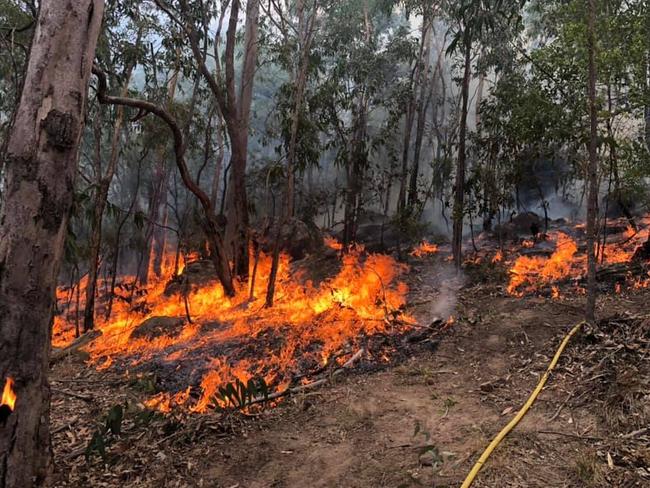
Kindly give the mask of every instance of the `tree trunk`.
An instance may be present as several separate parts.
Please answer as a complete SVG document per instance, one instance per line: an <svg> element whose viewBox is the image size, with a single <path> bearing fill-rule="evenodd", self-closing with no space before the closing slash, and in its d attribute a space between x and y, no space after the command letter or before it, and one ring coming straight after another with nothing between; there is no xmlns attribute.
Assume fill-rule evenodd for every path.
<svg viewBox="0 0 650 488"><path fill-rule="evenodd" d="M164 252L160 244L164 239L165 234L164 229L157 228L156 224L161 220L161 211L163 219L166 215L168 170L167 172L167 147L165 142L161 142L157 150L157 162L149 206L149 217L145 232L145 248L138 271L138 280L143 286L149 282L152 260L154 264L158 263L158 277L160 273L160 263L161 257L157 258L159 253ZM180 70L179 59L168 83L166 102L168 109L174 101Z"/></svg>
<svg viewBox="0 0 650 488"><path fill-rule="evenodd" d="M137 175L132 198L129 207L123 216L119 221L115 235L115 246L113 251L111 267L111 281L109 291L109 301L107 305L105 316L107 320L111 314L115 295L115 291L120 253L120 242L122 230L132 213L138 199L138 194L140 186L141 168L143 158L138 161L137 170ZM148 152L144 152L145 156Z"/></svg>
<svg viewBox="0 0 650 488"><path fill-rule="evenodd" d="M408 193L408 202L410 212L416 204L418 195L418 191L417 187L418 179L420 157L425 127L427 107L430 99L431 94L428 88L429 84L429 73L430 65L432 26L431 22L426 17L423 21L423 33L424 39L423 44L424 48L422 52L420 63L421 67L419 78L419 86L420 94L416 110L417 114L415 143L412 167L410 177Z"/></svg>
<svg viewBox="0 0 650 488"><path fill-rule="evenodd" d="M587 238L587 297L585 313L585 319L592 323L595 319L596 289L596 256L595 252L596 236L596 227L598 208L598 188L597 131L596 80L596 58L595 21L596 13L595 0L588 0L587 38L588 50L588 90L590 125L589 154L589 160L587 172L588 198L586 230Z"/></svg>
<svg viewBox="0 0 650 488"><path fill-rule="evenodd" d="M210 256L214 264L217 275L227 296L235 296L235 290L222 236L215 213L210 201L210 197L197 185L190 174L185 158L186 145L182 130L171 114L163 108L150 102L124 97L113 97L106 94L107 87L106 76L98 67L94 66L92 71L98 76L98 83L97 96L101 104L124 105L140 109L154 114L166 123L172 134L174 142L175 161L184 184L192 194L196 196L202 206L206 220L204 229L210 250Z"/></svg>
<svg viewBox="0 0 650 488"><path fill-rule="evenodd" d="M287 181L285 203L282 220L279 222L273 252L272 263L267 290L265 305L268 309L273 306L276 279L278 270L281 247L280 243L283 224L293 217L294 211L295 181L295 161L300 115L302 111L303 98L306 87L310 53L316 15L316 2L307 23L305 19L304 0L298 0L297 5L299 44L299 63L292 81L295 86L295 94L287 156Z"/></svg>
<svg viewBox="0 0 650 488"><path fill-rule="evenodd" d="M14 379L17 398L14 410L0 427L0 488L27 488L45 483L50 469L49 408L50 395L47 375L48 371L52 313L55 301L56 282L62 256L77 169L78 151L85 111L88 83L104 8L103 0L81 0L65 3L54 0L42 0L26 73L24 87L13 125L9 132L5 164L4 202L0 215L0 376L3 385L7 378Z"/></svg>
<svg viewBox="0 0 650 488"><path fill-rule="evenodd" d="M214 209L218 208L218 202L219 188L223 166L225 149L224 145L223 128L223 119L220 113L217 113L217 127L214 133L216 138L217 148L215 163L215 168L212 182L211 197L211 202Z"/></svg>
<svg viewBox="0 0 650 488"><path fill-rule="evenodd" d="M453 218L453 226L452 249L454 261L456 268L460 269L462 262L462 248L463 226L464 202L466 157L466 138L468 107L469 87L471 72L471 39L467 27L463 37L464 43L464 71L461 96L462 98L461 114L459 132L459 145L456 171Z"/></svg>
<svg viewBox="0 0 650 488"><path fill-rule="evenodd" d="M258 34L259 0L248 0L246 10L246 23L244 39L244 57L238 101L235 113L225 117L231 143L231 179L228 190L227 221L225 235L226 249L230 250L236 276L243 280L247 280L249 269L248 234L249 219L248 214L248 203L245 180L247 161L249 123L258 47ZM230 90L229 105L235 103L234 88L231 84ZM235 60L231 57L227 60L227 64L233 64ZM234 66L226 67L227 71L234 71ZM239 4L239 0L234 0L234 4ZM234 36L235 26L232 30ZM225 116L227 112L222 110Z"/></svg>
<svg viewBox="0 0 650 488"><path fill-rule="evenodd" d="M107 201L110 186L117 168L120 152L120 141L124 118L124 106L117 106L111 142L111 152L108 166L103 176L101 172L101 164L97 163L97 183L95 203L91 225L90 252L83 326L84 333L94 328L94 309L99 264L103 216ZM135 57L125 69L125 80L121 92L121 96L126 96L132 73L135 66ZM101 157L99 149L100 140L97 140L98 150L97 158ZM96 131L96 138L101 138L101 131ZM102 124L101 117L98 113L98 123ZM141 31L136 42L136 48L139 43Z"/></svg>

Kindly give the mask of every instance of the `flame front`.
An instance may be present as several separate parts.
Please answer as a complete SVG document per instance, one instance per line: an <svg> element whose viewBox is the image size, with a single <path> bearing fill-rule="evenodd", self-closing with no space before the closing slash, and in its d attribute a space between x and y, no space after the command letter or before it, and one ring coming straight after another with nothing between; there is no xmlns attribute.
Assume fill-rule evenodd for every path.
<svg viewBox="0 0 650 488"><path fill-rule="evenodd" d="M565 233L557 232L556 249L550 257L536 256L521 256L517 258L510 271L511 277L507 290L509 294L518 295L531 291L569 276L572 264L572 260L577 250L577 243Z"/></svg>
<svg viewBox="0 0 650 488"><path fill-rule="evenodd" d="M181 295L166 293L167 278L151 284L143 295L144 306L115 299L111 317L107 320L97 313L98 326L104 334L88 348L92 359L99 368L112 367L119 362L130 366L141 365L152 359L174 365L201 363L200 398L192 400L192 411L203 412L213 403L219 387L236 379L246 382L253 377L260 377L277 389L287 386L297 370L302 371L341 360L341 354L356 348L360 339L395 327L396 322L391 317L400 317L400 324L413 320L399 311L406 303L407 286L398 279L408 268L388 255L366 253L363 247L357 246L338 258L338 273L331 274L331 261L326 262L330 277L316 284L305 278L300 270L292 269L289 256L281 254L277 277L274 307L265 309L264 300L271 268L271 257L260 253L253 293L249 291L250 283L238 283L236 297L227 297L218 282L193 287L186 297L193 323L186 323L180 332L153 338L132 337L133 332L144 320L154 317L186 317L185 303ZM149 401L148 405L167 411L174 405L187 403L190 399L190 390L186 385L177 393L162 393ZM66 321L65 316L58 316L55 325L55 336L60 342L73 327L69 313ZM327 243L330 248L337 249L340 244L332 239Z"/></svg>
<svg viewBox="0 0 650 488"><path fill-rule="evenodd" d="M13 411L15 407L15 403L17 398L17 396L13 388L14 383L13 379L8 377L6 380L3 391L2 396L0 403L0 406L5 405L9 407Z"/></svg>
<svg viewBox="0 0 650 488"><path fill-rule="evenodd" d="M586 274L587 259L585 254L579 254L577 241L564 232L554 232L549 235L555 238L556 244L555 251L549 256L519 256L512 264L510 268L510 279L507 289L508 293L515 296L520 296L550 288L550 295L554 298L560 298L561 296L557 281L572 279L578 280ZM606 242L597 244L597 257L599 265L610 265L629 262L637 249L648 237L648 230L640 232L628 225L623 234L624 239L617 242ZM631 278L627 280L628 287L636 289L645 288L650 284L648 279ZM525 249L535 248L536 241L524 240L520 246ZM642 221L647 228L650 219L645 217ZM615 286L615 292L620 293L621 288L620 283ZM575 229L582 230L583 224L578 224Z"/></svg>

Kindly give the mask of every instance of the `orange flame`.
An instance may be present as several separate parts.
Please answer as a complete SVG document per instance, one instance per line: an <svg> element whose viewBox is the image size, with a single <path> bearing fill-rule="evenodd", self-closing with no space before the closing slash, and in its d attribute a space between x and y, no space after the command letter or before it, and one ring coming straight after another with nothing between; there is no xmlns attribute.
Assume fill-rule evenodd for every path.
<svg viewBox="0 0 650 488"><path fill-rule="evenodd" d="M574 256L577 251L577 244L573 239L564 233L558 232L557 236L556 249L550 257L536 256L520 256L514 263L510 271L511 277L507 290L510 294L519 296L566 277L570 275Z"/></svg>
<svg viewBox="0 0 650 488"><path fill-rule="evenodd" d="M170 292L165 279L150 283L145 292L137 295L140 301L114 300L112 316L107 320L99 313L96 326L104 333L88 347L93 362L100 368L115 367L120 356L136 366L154 357L177 362L196 357L199 351L209 351L209 357L202 357L205 372L200 382L201 397L190 409L197 412L204 412L214 403L219 387L238 379L245 383L253 377L260 377L276 388L287 386L304 356L318 364L357 343L360 337L378 333L396 326L390 317L399 316L399 323L408 323L414 320L400 311L406 302L407 285L398 279L408 268L388 255L366 253L362 246L357 246L339 258L338 272L316 285L291 267L289 256L281 254L277 276L274 307L265 309L264 300L271 269L271 257L260 252L252 298L247 283L236 283L236 297L227 297L220 284L214 280L202 285L193 285L186 298L194 324L185 323L177 333L152 338L132 337L133 330L145 320L154 317L172 317L184 322L186 311L182 291ZM166 411L190 401L189 389L175 394L165 393L149 400L150 406ZM249 344L258 337L276 338L268 345L262 340L260 346L266 349L244 359L222 345ZM61 315L55 324L55 335L63 328L72 328L73 323ZM331 238L328 245L335 248L341 244ZM133 282L133 278L126 277L126 282Z"/></svg>
<svg viewBox="0 0 650 488"><path fill-rule="evenodd" d="M343 244L338 241L337 240L330 236L324 236L324 245L334 250L338 251L342 250L343 246Z"/></svg>
<svg viewBox="0 0 650 488"><path fill-rule="evenodd" d="M438 245L424 241L421 243L412 250L410 254L415 257L421 258L426 255L433 254L437 253L439 249Z"/></svg>
<svg viewBox="0 0 650 488"><path fill-rule="evenodd" d="M14 382L12 378L8 377L3 390L2 397L0 402L0 406L5 405L9 407L13 411L15 407L15 403L17 398L17 396L13 388Z"/></svg>

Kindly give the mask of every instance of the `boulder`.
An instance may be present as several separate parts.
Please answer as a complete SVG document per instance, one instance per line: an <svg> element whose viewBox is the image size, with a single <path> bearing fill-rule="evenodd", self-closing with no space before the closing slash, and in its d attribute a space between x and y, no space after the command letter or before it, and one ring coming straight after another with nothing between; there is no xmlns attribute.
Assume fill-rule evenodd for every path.
<svg viewBox="0 0 650 488"><path fill-rule="evenodd" d="M543 226L543 222L537 214L529 211L520 213L514 216L511 220L514 230L524 233L532 233L532 228L540 229L541 226Z"/></svg>
<svg viewBox="0 0 650 488"><path fill-rule="evenodd" d="M282 224L280 231L280 244L281 250L287 253L295 260L301 259L308 255L323 250L323 238L322 234L316 225L293 218ZM258 242L262 251L268 254L272 253L275 245L275 241L280 223L278 219L272 222L268 222L263 226L264 230L258 237Z"/></svg>
<svg viewBox="0 0 650 488"><path fill-rule="evenodd" d="M137 326L131 334L131 338L136 338L153 339L164 336L169 336L174 337L179 335L183 328L185 323L185 319L180 317L156 316L158 317L150 317Z"/></svg>
<svg viewBox="0 0 650 488"><path fill-rule="evenodd" d="M212 261L208 259L201 259L187 263L181 275L175 277L167 283L165 290L165 294L169 296L182 293L188 286L192 289L196 287L202 287L212 283L218 279Z"/></svg>

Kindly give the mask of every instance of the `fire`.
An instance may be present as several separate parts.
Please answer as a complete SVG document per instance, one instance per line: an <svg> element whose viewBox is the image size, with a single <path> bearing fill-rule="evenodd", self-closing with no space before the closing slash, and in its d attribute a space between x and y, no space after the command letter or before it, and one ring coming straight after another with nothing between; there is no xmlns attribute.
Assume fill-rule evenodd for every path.
<svg viewBox="0 0 650 488"><path fill-rule="evenodd" d="M341 243L332 237L330 236L324 236L324 244L328 247L332 249L337 251L341 251L343 247L342 243Z"/></svg>
<svg viewBox="0 0 650 488"><path fill-rule="evenodd" d="M17 397L16 393L13 389L14 382L12 378L8 377L6 380L3 391L2 396L0 403L0 407L4 405L8 406L10 410L14 410Z"/></svg>
<svg viewBox="0 0 650 488"><path fill-rule="evenodd" d="M572 278L579 279L585 275L587 260L585 255L577 253L578 247L574 239L561 232L556 232L556 250L550 257L538 256L520 256L513 263L510 270L510 280L507 290L510 295L520 296L551 287L551 294L553 298L559 298L559 289L555 282L564 279ZM647 228L640 232L628 224L626 230L613 242L602 242L597 245L597 257L599 265L605 266L629 262L634 255L636 250L648 237ZM647 279L627 279L625 285L633 289L642 289L650 284ZM534 241L523 241L522 248L531 248L535 246ZM620 293L622 288L621 282L614 285L615 293ZM584 224L579 224L574 227L581 232L584 228ZM647 227L649 218L645 218L641 220ZM616 225L615 221L608 225ZM582 293L577 288L575 292Z"/></svg>
<svg viewBox="0 0 650 488"><path fill-rule="evenodd" d="M215 281L202 286L193 285L186 298L193 324L186 321L185 300L180 292L166 292L167 279L149 284L139 303L115 300L111 317L107 320L97 313L98 327L103 333L88 349L96 367L136 366L151 360L196 365L202 376L197 397L186 384L180 392L160 394L149 401L150 406L166 411L177 405L188 405L191 411L204 412L214 403L219 387L237 379L245 383L253 377L262 378L276 390L288 386L296 371L305 368L319 368L332 357L351 354L358 345L360 338L390 330L414 320L400 311L406 302L407 285L398 279L408 268L389 255L366 253L362 246L356 246L338 258L338 264L327 264L327 268L339 269L317 285L290 266L289 256L281 254L277 277L274 307L265 309L264 302L271 266L271 257L260 252L253 293L248 289L251 283L236 283L237 295L231 298L226 296L220 284ZM183 324L180 331L151 338L131 336L135 329L145 320L154 317L178 318ZM73 327L71 323L61 316L55 327ZM331 239L328 245L335 248L341 244ZM251 274L254 264L251 258Z"/></svg>
<svg viewBox="0 0 650 488"><path fill-rule="evenodd" d="M421 243L412 250L410 254L415 257L421 258L426 255L433 254L437 253L439 249L438 245L424 241Z"/></svg>
<svg viewBox="0 0 650 488"><path fill-rule="evenodd" d="M561 296L559 288L556 286L552 286L551 289L551 293L552 293L551 297L554 299L558 299L562 297Z"/></svg>
<svg viewBox="0 0 650 488"><path fill-rule="evenodd" d="M498 250L493 257L491 261L492 264L495 264L503 261L503 254L501 250Z"/></svg>
<svg viewBox="0 0 650 488"><path fill-rule="evenodd" d="M577 243L565 233L557 232L556 249L550 257L536 256L520 256L514 263L510 271L511 277L507 290L510 294L519 296L570 276L573 266L575 262L573 258L577 251Z"/></svg>

